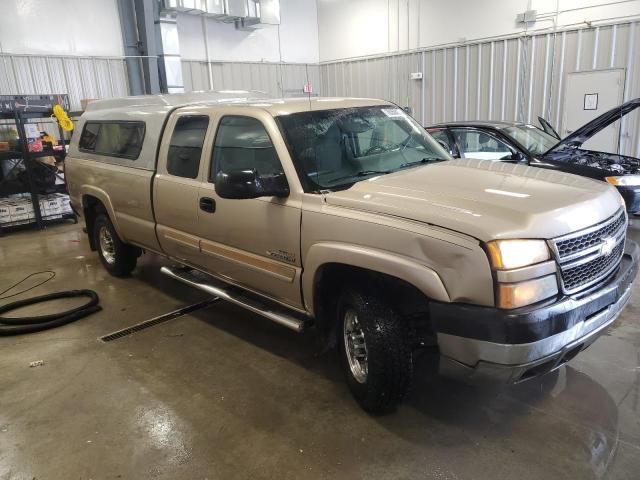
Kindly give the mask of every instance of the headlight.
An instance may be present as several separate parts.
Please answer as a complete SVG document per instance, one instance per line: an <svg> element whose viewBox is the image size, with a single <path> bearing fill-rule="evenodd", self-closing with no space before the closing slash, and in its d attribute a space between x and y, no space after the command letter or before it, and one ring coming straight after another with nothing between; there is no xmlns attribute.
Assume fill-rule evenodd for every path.
<svg viewBox="0 0 640 480"><path fill-rule="evenodd" d="M640 175L629 175L625 176L616 176L606 177L605 180L609 183L616 186L640 186Z"/></svg>
<svg viewBox="0 0 640 480"><path fill-rule="evenodd" d="M541 301L558 294L558 287L555 275L549 275L549 276L512 284L498 284L497 306L500 308L509 309L517 308Z"/></svg>
<svg viewBox="0 0 640 480"><path fill-rule="evenodd" d="M549 298L558 294L558 284L556 275L547 275L539 278L541 272L535 264L548 261L552 258L545 240L535 240L524 239L520 240L501 240L491 241L486 245L492 269L501 271L497 277L496 290L496 307L506 309L513 309L536 303ZM513 283L509 280L498 280L508 273L508 270L519 269L518 277L524 279ZM545 273L549 273L548 268ZM530 279L526 279L528 275Z"/></svg>
<svg viewBox="0 0 640 480"><path fill-rule="evenodd" d="M494 269L512 269L531 265L545 261L550 258L550 253L546 242L542 240L498 240L487 243L490 261Z"/></svg>

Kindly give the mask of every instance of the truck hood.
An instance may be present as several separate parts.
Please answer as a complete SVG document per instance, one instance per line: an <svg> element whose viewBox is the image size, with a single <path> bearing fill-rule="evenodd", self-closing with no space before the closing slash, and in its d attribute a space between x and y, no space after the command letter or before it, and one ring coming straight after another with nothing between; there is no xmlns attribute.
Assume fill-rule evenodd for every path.
<svg viewBox="0 0 640 480"><path fill-rule="evenodd" d="M640 106L640 97L626 102L621 105L610 110L599 116L576 130L558 143L544 154L545 155L570 147L580 147L589 139L613 123L634 110Z"/></svg>
<svg viewBox="0 0 640 480"><path fill-rule="evenodd" d="M622 200L616 190L608 184L569 174L521 165L481 160L459 159L408 169L358 182L348 189L326 194L325 201L327 205L392 216L439 226L469 235L483 241L504 238L552 238L585 228L608 218L621 208Z"/></svg>

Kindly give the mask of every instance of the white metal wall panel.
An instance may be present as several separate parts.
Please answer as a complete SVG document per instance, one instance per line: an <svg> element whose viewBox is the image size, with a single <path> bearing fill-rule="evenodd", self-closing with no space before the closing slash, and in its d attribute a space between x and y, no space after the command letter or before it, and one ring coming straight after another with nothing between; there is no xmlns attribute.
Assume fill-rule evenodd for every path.
<svg viewBox="0 0 640 480"><path fill-rule="evenodd" d="M188 92L205 90L208 80L206 66L203 62L189 61L182 61L182 65L184 89Z"/></svg>
<svg viewBox="0 0 640 480"><path fill-rule="evenodd" d="M81 99L98 98L105 98L127 95L128 87L125 67L123 58L97 57L75 57L28 55L0 54L0 94L28 94L69 93L72 110L80 110L80 103Z"/></svg>
<svg viewBox="0 0 640 480"><path fill-rule="evenodd" d="M422 53L409 54L322 65L318 69L317 77L322 85L322 94L329 96L349 96L383 98L403 106L412 106L415 115L422 116L422 85L420 81L410 80L410 73L422 71Z"/></svg>
<svg viewBox="0 0 640 480"><path fill-rule="evenodd" d="M108 70L110 77L110 81L112 89L113 97L120 97L129 95L128 83L126 67L124 61L121 59L108 59Z"/></svg>
<svg viewBox="0 0 640 480"><path fill-rule="evenodd" d="M48 79L46 62L46 57L26 57L29 66L32 79L32 91L43 93L52 93L51 90Z"/></svg>
<svg viewBox="0 0 640 480"><path fill-rule="evenodd" d="M47 58L47 69L49 82L51 91L55 93L60 92L67 92L67 86L65 78L64 62L62 58L54 57L52 58Z"/></svg>
<svg viewBox="0 0 640 480"><path fill-rule="evenodd" d="M203 61L187 60L182 60L184 87L186 92L194 91L236 89L256 90L265 92L271 96L276 97L302 95L304 83L311 82L315 93L319 92L324 82L321 78L321 70L319 65L246 62L213 62L209 64Z"/></svg>
<svg viewBox="0 0 640 480"><path fill-rule="evenodd" d="M72 108L79 104L80 100L84 98L96 98L94 97L85 97L84 84L80 73L79 62L77 58L66 58L64 61L64 67L66 74L66 80L68 84L68 91L70 98Z"/></svg>
<svg viewBox="0 0 640 480"><path fill-rule="evenodd" d="M114 95L111 76L109 72L109 61L105 59L94 60L94 70L99 98L106 98L113 97Z"/></svg>
<svg viewBox="0 0 640 480"><path fill-rule="evenodd" d="M80 77L82 83L82 87L85 97L83 98L91 98L86 96L90 92L95 92L97 96L93 98L100 98L99 93L97 77L95 69L95 63L89 59L80 58L78 61L78 65Z"/></svg>
<svg viewBox="0 0 640 480"><path fill-rule="evenodd" d="M364 96L377 97L412 107L415 117L426 125L445 121L483 119L514 120L535 123L540 115L562 129L564 120L562 111L566 76L570 72L611 68L624 68L626 72L625 100L640 97L640 21L614 25L532 35L422 51L417 53L392 55L321 64L322 94L334 96ZM621 153L640 157L640 112L636 112L623 121ZM410 72L423 72L423 81L409 80Z"/></svg>
<svg viewBox="0 0 640 480"><path fill-rule="evenodd" d="M16 87L19 90L15 93L36 93L31 66L30 58L25 56L26 57L12 57L11 60Z"/></svg>
<svg viewBox="0 0 640 480"><path fill-rule="evenodd" d="M7 56L0 56L0 92L10 92L16 90L15 81L15 77L13 73L13 68L11 58Z"/></svg>

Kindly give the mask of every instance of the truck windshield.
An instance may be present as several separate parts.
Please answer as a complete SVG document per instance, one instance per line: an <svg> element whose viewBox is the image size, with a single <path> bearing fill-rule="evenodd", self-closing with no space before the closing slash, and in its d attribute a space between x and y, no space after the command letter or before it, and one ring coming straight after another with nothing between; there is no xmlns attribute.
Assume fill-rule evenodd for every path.
<svg viewBox="0 0 640 480"><path fill-rule="evenodd" d="M414 120L399 107L384 106L361 107L305 112L279 116L277 120L285 138L305 191L347 188L356 182L398 170L450 159L450 155Z"/></svg>

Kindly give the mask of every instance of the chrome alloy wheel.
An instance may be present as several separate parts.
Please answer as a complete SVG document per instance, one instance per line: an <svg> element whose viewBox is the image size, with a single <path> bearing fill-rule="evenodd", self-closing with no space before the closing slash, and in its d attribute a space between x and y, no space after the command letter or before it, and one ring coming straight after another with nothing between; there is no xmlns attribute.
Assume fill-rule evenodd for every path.
<svg viewBox="0 0 640 480"><path fill-rule="evenodd" d="M116 259L116 255L114 243L113 239L109 231L106 226L101 226L99 233L99 240L101 253L106 262L111 265L115 263Z"/></svg>
<svg viewBox="0 0 640 480"><path fill-rule="evenodd" d="M367 350L363 331L358 320L357 313L353 310L348 310L345 312L343 332L346 355L352 375L358 383L365 383L367 379L368 369L368 363Z"/></svg>

